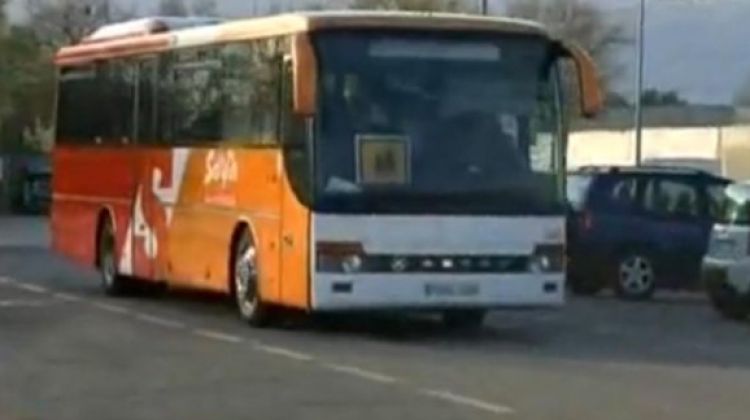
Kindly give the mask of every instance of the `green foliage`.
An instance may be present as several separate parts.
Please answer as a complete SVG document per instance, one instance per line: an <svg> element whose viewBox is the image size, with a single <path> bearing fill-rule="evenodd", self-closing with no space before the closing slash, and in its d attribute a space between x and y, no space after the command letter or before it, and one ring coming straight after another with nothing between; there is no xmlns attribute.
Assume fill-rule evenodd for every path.
<svg viewBox="0 0 750 420"><path fill-rule="evenodd" d="M14 150L27 148L24 143L24 132L40 125L49 125L54 95L54 70L51 60L51 51L40 43L32 30L27 27L12 26L7 23L4 15L0 15L0 25L5 28L0 34L0 56L3 62L0 68L0 150Z"/></svg>

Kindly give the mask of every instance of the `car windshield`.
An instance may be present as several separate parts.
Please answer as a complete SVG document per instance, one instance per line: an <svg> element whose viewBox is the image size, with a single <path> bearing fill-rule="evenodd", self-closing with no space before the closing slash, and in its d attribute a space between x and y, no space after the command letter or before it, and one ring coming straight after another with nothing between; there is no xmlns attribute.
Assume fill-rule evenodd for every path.
<svg viewBox="0 0 750 420"><path fill-rule="evenodd" d="M316 158L317 204L325 211L445 212L456 213L547 213L560 211L562 194L560 147L560 127L557 75L547 41L540 38L480 35L455 37L440 34L349 32L332 32L318 35L317 45L321 59L322 108Z"/></svg>
<svg viewBox="0 0 750 420"><path fill-rule="evenodd" d="M570 208L577 211L582 210L585 204L585 201L588 190L593 180L593 176L587 175L576 174L574 175L570 175L567 180L566 191L566 196L568 204Z"/></svg>
<svg viewBox="0 0 750 420"><path fill-rule="evenodd" d="M750 188L744 187L733 186L726 189L726 193L724 197L721 214L720 222L724 224L737 225L750 225Z"/></svg>

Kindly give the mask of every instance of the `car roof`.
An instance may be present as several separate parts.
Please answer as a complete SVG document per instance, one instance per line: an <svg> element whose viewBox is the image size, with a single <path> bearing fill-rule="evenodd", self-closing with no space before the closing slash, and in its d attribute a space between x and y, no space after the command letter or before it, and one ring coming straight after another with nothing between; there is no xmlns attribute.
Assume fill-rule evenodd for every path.
<svg viewBox="0 0 750 420"><path fill-rule="evenodd" d="M687 167L677 166L665 166L661 165L655 166L596 166L593 165L589 166L583 166L569 173L572 175L637 175L660 176L698 176L712 179L721 182L731 183L729 179L711 173L705 170Z"/></svg>

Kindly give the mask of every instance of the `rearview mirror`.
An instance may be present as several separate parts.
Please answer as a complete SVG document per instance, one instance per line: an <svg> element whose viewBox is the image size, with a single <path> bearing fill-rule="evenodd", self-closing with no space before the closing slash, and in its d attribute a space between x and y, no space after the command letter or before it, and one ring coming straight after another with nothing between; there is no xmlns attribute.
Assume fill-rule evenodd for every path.
<svg viewBox="0 0 750 420"><path fill-rule="evenodd" d="M314 116L316 112L317 82L317 65L315 56L309 36L306 34L298 34L294 36L292 52L293 62L293 98L294 112L299 115L305 117L309 117Z"/></svg>
<svg viewBox="0 0 750 420"><path fill-rule="evenodd" d="M564 44L563 49L565 55L571 58L575 65L578 78L580 93L580 106L582 115L587 118L593 118L603 110L604 104L604 97L599 80L599 73L596 65L591 55L579 46L571 44Z"/></svg>

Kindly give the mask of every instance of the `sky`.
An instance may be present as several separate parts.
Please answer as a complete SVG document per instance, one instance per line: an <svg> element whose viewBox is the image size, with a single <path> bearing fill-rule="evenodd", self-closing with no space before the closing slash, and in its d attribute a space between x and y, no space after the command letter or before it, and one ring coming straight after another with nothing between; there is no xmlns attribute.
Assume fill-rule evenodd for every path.
<svg viewBox="0 0 750 420"><path fill-rule="evenodd" d="M707 104L729 104L744 81L750 78L750 0L647 0L645 67L644 82L646 86L663 90L675 90L691 102ZM342 4L347 0L217 0L221 14L229 16L250 16L255 11L262 13L273 3L284 3L290 6L302 6L305 2ZM622 22L634 37L636 26L638 0L589 0L601 6L609 18ZM636 51L634 46L622 48L618 55L618 60L623 66L623 71L615 81L614 89L627 96L631 96L635 90L634 66ZM157 0L116 0L126 7L132 5L140 13L148 13L155 8ZM24 0L11 0L11 16L20 17ZM497 13L502 13L505 0L491 0L492 9Z"/></svg>

